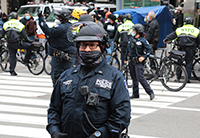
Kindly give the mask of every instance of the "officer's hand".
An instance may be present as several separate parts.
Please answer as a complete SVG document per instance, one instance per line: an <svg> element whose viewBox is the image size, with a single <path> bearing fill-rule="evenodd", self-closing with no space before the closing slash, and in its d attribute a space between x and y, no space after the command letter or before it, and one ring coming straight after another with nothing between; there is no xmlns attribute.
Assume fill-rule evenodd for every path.
<svg viewBox="0 0 200 138"><path fill-rule="evenodd" d="M139 62L142 62L145 58L141 56L140 58L139 56L139 60L138 58Z"/></svg>
<svg viewBox="0 0 200 138"><path fill-rule="evenodd" d="M164 39L163 41L165 44L169 42Z"/></svg>
<svg viewBox="0 0 200 138"><path fill-rule="evenodd" d="M37 14L39 18L42 17L42 11L40 10L38 10Z"/></svg>
<svg viewBox="0 0 200 138"><path fill-rule="evenodd" d="M67 138L67 134L65 133L63 133L56 131L52 134L51 138Z"/></svg>
<svg viewBox="0 0 200 138"><path fill-rule="evenodd" d="M35 41L32 40L27 40L27 42L31 43Z"/></svg>
<svg viewBox="0 0 200 138"><path fill-rule="evenodd" d="M96 138L93 134L88 137L89 138Z"/></svg>

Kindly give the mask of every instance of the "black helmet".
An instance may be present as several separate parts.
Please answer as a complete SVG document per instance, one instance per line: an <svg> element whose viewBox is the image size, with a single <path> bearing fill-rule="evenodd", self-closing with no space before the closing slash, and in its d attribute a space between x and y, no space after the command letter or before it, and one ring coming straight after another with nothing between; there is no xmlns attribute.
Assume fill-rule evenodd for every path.
<svg viewBox="0 0 200 138"><path fill-rule="evenodd" d="M191 17L186 17L184 20L185 24L193 24L193 18Z"/></svg>
<svg viewBox="0 0 200 138"><path fill-rule="evenodd" d="M10 19L17 19L18 18L18 14L15 12L11 12L9 16L10 16Z"/></svg>
<svg viewBox="0 0 200 138"><path fill-rule="evenodd" d="M131 29L135 30L138 34L140 34L144 32L144 28L143 25L138 23L139 24L135 24Z"/></svg>
<svg viewBox="0 0 200 138"><path fill-rule="evenodd" d="M58 8L60 9L56 9L54 12L54 14L61 18L66 20L70 18L71 16L71 11L66 8Z"/></svg>
<svg viewBox="0 0 200 138"><path fill-rule="evenodd" d="M126 13L124 16L124 19L127 20L132 20L132 15L130 13Z"/></svg>
<svg viewBox="0 0 200 138"><path fill-rule="evenodd" d="M101 27L95 23L93 22L76 22L78 23L74 23L70 28L72 28L68 30L68 39L71 38L72 38L74 42L92 41L98 41L100 42L100 46L104 51L103 45L105 45L107 49L108 48L110 47L110 39L106 31ZM70 33L69 33L70 31L73 36L74 37L70 36L69 37ZM77 29L74 29L75 28Z"/></svg>

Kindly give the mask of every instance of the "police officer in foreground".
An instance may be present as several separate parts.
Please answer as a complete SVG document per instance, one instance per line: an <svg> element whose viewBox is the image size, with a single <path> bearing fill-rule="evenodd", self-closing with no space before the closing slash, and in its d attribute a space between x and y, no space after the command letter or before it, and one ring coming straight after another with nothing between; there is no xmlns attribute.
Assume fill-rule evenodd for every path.
<svg viewBox="0 0 200 138"><path fill-rule="evenodd" d="M47 129L50 134L52 138L113 138L120 133L123 129L127 128L130 122L130 113L131 109L130 104L130 100L125 78L117 69L107 64L104 56L105 48L109 48L110 44L108 34L100 26L95 23L87 23L87 25L81 28L79 32L75 37L72 37L76 43L77 49L82 61L80 64L73 68L71 68L62 73L59 79L54 88L51 98L50 106L48 110L48 122Z"/></svg>
<svg viewBox="0 0 200 138"><path fill-rule="evenodd" d="M48 54L51 56L52 56L51 65L51 76L53 84L54 86L56 82L62 72L71 67L74 65L76 52L76 47L75 47L73 42L69 42L67 38L67 31L71 24L69 21L69 20L71 16L71 12L66 8L61 8L54 11L55 16L56 14L56 19L57 19L62 23L57 25L56 24L53 28L49 28L44 20L43 16L42 15L40 11L38 14L39 20L39 24L42 30L49 38L48 40L50 45Z"/></svg>
<svg viewBox="0 0 200 138"><path fill-rule="evenodd" d="M31 52L31 44L33 41L29 39L25 30L25 26L18 20L18 14L15 12L11 12L9 16L10 16L10 20L4 23L3 27L2 36L5 37L8 43L7 48L8 46L10 56L9 58L10 68L10 72L11 76L15 76L18 74L15 72L16 62L17 62L16 58L16 54L18 49L26 49L26 53L24 61L25 64L28 64L29 59Z"/></svg>
<svg viewBox="0 0 200 138"><path fill-rule="evenodd" d="M135 24L130 31L130 32L132 36L129 40L128 46L127 47L127 51L125 55L125 64L127 61L127 57L129 52L129 58L130 60L129 65L130 73L133 83L133 93L131 97L129 98L139 98L139 81L145 90L148 95L150 96L150 100L153 100L155 96L153 91L150 87L150 86L144 77L144 63L145 59L149 56L152 51L152 50L148 42L143 36L144 29L142 24Z"/></svg>
<svg viewBox="0 0 200 138"><path fill-rule="evenodd" d="M179 50L184 51L186 51L186 55L185 59L186 65L186 69L188 76L188 83L190 83L191 75L193 60L193 59L195 52L196 47L200 44L200 37L199 33L200 33L199 29L193 26L193 18L191 17L186 17L184 21L185 25L176 29L175 31L165 37L167 38L164 39L164 43L168 43L168 41L173 40L177 38L177 39Z"/></svg>
<svg viewBox="0 0 200 138"><path fill-rule="evenodd" d="M130 35L128 35L128 32L133 25L134 25L132 21L132 15L129 13L128 13L124 15L124 23L118 26L113 42L114 42L116 46L118 43L119 38L120 40L120 42L119 42L121 50L121 55L122 67L124 64L124 58L126 51L128 43L128 41L130 37Z"/></svg>

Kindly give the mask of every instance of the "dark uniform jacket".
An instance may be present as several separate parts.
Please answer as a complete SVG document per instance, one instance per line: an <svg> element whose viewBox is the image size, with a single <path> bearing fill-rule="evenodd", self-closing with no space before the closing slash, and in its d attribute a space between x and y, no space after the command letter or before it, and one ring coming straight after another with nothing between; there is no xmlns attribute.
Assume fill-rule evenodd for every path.
<svg viewBox="0 0 200 138"><path fill-rule="evenodd" d="M129 125L130 121L130 111L131 111L129 94L127 88L126 81L121 73L115 68L109 65L103 60L97 67L90 71L87 75L83 75L83 70L81 70L81 65L76 66L75 68L71 68L62 73L59 80L52 93L50 106L48 112L48 122L47 129L49 132L51 134L56 131L67 133L69 138L86 138L96 131L90 126L88 122L84 116L84 111L88 114L89 119L92 123L98 130L102 132L102 138L111 138L111 130L121 131ZM87 105L83 95L81 95L80 90L81 86L85 86L84 85L88 86L90 92L98 94L99 99L99 103L95 106Z"/></svg>
<svg viewBox="0 0 200 138"><path fill-rule="evenodd" d="M146 24L144 29L145 31L145 37L146 39L150 44L154 42L152 41L157 41L158 43L159 39L159 25L156 19L155 18L153 19Z"/></svg>
<svg viewBox="0 0 200 138"><path fill-rule="evenodd" d="M63 24L56 25L52 28L49 28L45 22L42 16L41 18L40 16L39 20L39 24L41 28L45 34L45 35L49 36L49 39L48 39L50 46L57 49L65 52L71 54L76 54L76 46L75 48L74 43L69 41L67 37L67 33L69 26L70 28L71 23L67 22ZM53 53L53 51L50 47L49 49L49 53L52 57Z"/></svg>
<svg viewBox="0 0 200 138"><path fill-rule="evenodd" d="M127 62L127 56L129 52L129 56L130 58L134 57L138 57L142 56L146 58L149 56L152 51L152 49L149 44L147 40L144 38L140 36L141 37L135 38L133 37L129 39L129 42L127 48L127 53L125 54L126 60Z"/></svg>

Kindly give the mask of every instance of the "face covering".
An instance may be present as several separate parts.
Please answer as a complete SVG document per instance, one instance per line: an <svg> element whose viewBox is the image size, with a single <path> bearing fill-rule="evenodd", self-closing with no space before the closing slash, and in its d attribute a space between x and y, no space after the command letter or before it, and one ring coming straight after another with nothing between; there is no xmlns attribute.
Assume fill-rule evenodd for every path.
<svg viewBox="0 0 200 138"><path fill-rule="evenodd" d="M149 16L146 17L149 22Z"/></svg>
<svg viewBox="0 0 200 138"><path fill-rule="evenodd" d="M147 22L146 19L147 18L144 18L144 22Z"/></svg>
<svg viewBox="0 0 200 138"><path fill-rule="evenodd" d="M5 22L7 21L7 18L4 18L2 19L4 23Z"/></svg>
<svg viewBox="0 0 200 138"><path fill-rule="evenodd" d="M54 22L58 25L59 24L61 24L60 20L56 19L55 20Z"/></svg>
<svg viewBox="0 0 200 138"><path fill-rule="evenodd" d="M107 19L107 22L110 22L110 19Z"/></svg>
<svg viewBox="0 0 200 138"><path fill-rule="evenodd" d="M98 65L100 63L101 63L104 58L104 57L101 51L88 51L90 52L83 51L79 51L80 58L82 59L81 65L85 66L86 67L94 67Z"/></svg>
<svg viewBox="0 0 200 138"><path fill-rule="evenodd" d="M90 6L91 9L94 9L94 6Z"/></svg>
<svg viewBox="0 0 200 138"><path fill-rule="evenodd" d="M27 21L28 20L31 18L28 16L25 17Z"/></svg>
<svg viewBox="0 0 200 138"><path fill-rule="evenodd" d="M131 35L134 37L136 35L132 30Z"/></svg>

